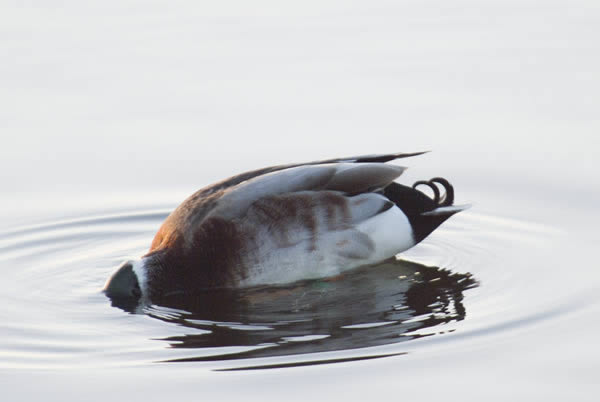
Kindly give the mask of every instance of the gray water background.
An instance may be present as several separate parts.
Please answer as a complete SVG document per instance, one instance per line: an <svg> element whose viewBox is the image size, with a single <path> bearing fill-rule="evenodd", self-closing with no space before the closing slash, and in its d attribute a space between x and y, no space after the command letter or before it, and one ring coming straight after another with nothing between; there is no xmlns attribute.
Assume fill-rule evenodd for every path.
<svg viewBox="0 0 600 402"><path fill-rule="evenodd" d="M597 343L600 279L597 255L600 191L598 184L600 63L600 7L592 1L511 2L434 1L372 2L311 1L294 4L275 2L126 2L3 2L1 15L0 146L0 254L3 289L0 293L0 384L8 400L77 400L193 398L220 397L224 399L395 398L498 400L514 397L532 400L596 400L600 352ZM403 183L442 175L455 185L458 203L472 203L474 208L455 217L422 244L401 258L474 276L480 286L464 291L465 318L433 328L436 335L396 343L290 357L267 357L241 362L155 363L191 354L160 339L185 334L188 328L143 314L130 315L113 306L97 291L121 260L144 253L163 217L189 194L205 185L238 172L273 164L364 153L429 150L434 152L408 161ZM378 354L399 354L388 358L270 370L222 372L218 369Z"/></svg>

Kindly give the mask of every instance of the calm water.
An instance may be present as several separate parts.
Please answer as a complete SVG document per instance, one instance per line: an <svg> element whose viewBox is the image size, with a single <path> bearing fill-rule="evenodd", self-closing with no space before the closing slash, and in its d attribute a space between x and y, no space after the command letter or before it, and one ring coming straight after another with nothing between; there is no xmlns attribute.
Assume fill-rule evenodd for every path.
<svg viewBox="0 0 600 402"><path fill-rule="evenodd" d="M0 385L7 400L77 400L195 398L275 400L394 398L465 400L595 400L599 391L600 269L597 258L600 193L598 184L600 63L600 11L595 2L554 2L545 6L524 2L369 2L310 1L285 6L277 2L205 4L183 1L171 6L130 0L111 6L103 2L63 2L61 7L3 5L0 108L0 185ZM113 305L99 290L121 261L144 254L164 217L197 188L238 172L273 164L355 154L433 149L433 153L401 162L410 167L401 183L443 175L456 186L457 203L473 203L473 208L452 218L424 242L390 262L353 271L340 278L211 294L144 307Z"/></svg>

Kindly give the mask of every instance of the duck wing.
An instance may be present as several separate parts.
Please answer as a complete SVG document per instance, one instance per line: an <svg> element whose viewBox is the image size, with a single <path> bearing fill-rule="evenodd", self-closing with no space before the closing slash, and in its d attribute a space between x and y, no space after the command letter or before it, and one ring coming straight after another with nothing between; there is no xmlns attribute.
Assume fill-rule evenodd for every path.
<svg viewBox="0 0 600 402"><path fill-rule="evenodd" d="M238 175L198 191L183 202L166 219L153 240L149 253L177 242L189 243L185 239L194 235L208 218L215 218L227 220L238 219L246 215L251 205L262 198L277 195L306 191L335 191L350 195L379 190L385 187L403 173L404 167L384 163L399 158L418 155L422 153L396 153L394 154L368 155L333 159L297 164L270 167Z"/></svg>
<svg viewBox="0 0 600 402"><path fill-rule="evenodd" d="M372 163L328 163L317 165L304 165L276 171L258 176L226 189L207 217L219 216L228 219L239 218L244 216L251 205L262 198L278 195L309 191L333 191L353 195L380 190L387 186L403 173L406 167L374 162Z"/></svg>
<svg viewBox="0 0 600 402"><path fill-rule="evenodd" d="M212 192L220 190L224 188L231 187L258 176L282 170L301 166L318 165L338 163L383 163L398 159L421 155L430 151L422 151L424 152L404 153L374 154L357 156L328 159L301 163L278 165L259 169L239 174L212 185L199 191L208 191Z"/></svg>

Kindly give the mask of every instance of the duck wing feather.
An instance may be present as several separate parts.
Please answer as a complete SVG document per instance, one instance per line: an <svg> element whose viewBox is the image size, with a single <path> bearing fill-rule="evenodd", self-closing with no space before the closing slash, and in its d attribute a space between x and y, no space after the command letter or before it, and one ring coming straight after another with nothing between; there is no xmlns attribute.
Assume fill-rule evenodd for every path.
<svg viewBox="0 0 600 402"><path fill-rule="evenodd" d="M376 190L383 188L401 175L405 168L384 163L395 159L419 155L424 152L417 153L401 153L370 155L340 158L297 164L274 166L241 174L204 188L193 194L175 209L163 223L152 243L149 253L183 240L190 237L209 216L228 220L243 217L254 202L268 196L305 191L314 191L331 190L353 195Z"/></svg>

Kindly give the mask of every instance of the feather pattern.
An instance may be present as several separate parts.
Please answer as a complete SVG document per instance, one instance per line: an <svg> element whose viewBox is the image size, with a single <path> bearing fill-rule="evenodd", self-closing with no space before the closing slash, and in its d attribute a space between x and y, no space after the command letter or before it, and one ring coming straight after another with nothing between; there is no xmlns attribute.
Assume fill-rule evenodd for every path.
<svg viewBox="0 0 600 402"><path fill-rule="evenodd" d="M244 265L248 267L249 275L239 282L243 285L253 285L263 283L283 283L301 279L333 275L354 267L375 262L380 239L376 231L365 232L363 226L368 226L368 222L383 211L390 210L390 203L382 195L371 193L351 197L335 191L304 191L266 197L252 204L246 216L238 222L243 237L249 239L250 250L245 253ZM392 225L399 222L388 222Z"/></svg>
<svg viewBox="0 0 600 402"><path fill-rule="evenodd" d="M138 283L143 296L154 297L206 288L246 286L289 282L302 279L330 276L358 266L372 264L394 256L419 242L450 216L462 209L452 206L453 188L445 179L435 178L425 184L433 186L437 183L444 186L449 196L442 205L417 190L394 182L404 171L404 167L385 164L391 160L423 154L419 152L368 155L270 167L243 173L197 191L174 210L161 225L148 252L139 263L124 266L122 273L113 278L127 278L132 283ZM127 286L108 281L107 292L128 293ZM137 280L130 280L134 272Z"/></svg>

